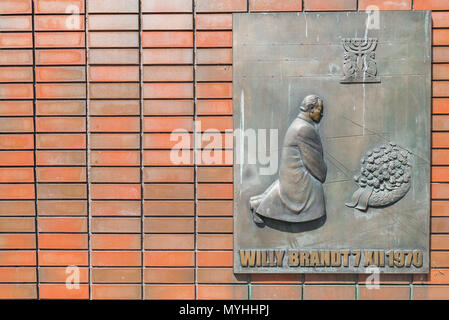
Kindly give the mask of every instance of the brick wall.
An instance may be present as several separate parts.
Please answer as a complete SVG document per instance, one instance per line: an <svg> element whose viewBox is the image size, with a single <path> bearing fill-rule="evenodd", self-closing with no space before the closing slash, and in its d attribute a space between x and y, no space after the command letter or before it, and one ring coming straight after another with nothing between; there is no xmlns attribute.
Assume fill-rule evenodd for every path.
<svg viewBox="0 0 449 320"><path fill-rule="evenodd" d="M449 298L449 122L449 1L443 0L93 0L0 0L0 298L161 299L426 299ZM170 163L169 150L174 144L168 134L175 128L187 128L189 138L199 129L218 128L222 133L232 126L232 12L324 11L352 11L363 10L374 4L382 10L433 10L433 133L431 271L429 276L383 275L380 290L366 290L365 275L259 275L236 277L232 271L232 166L207 166L195 162L194 142L190 139L190 163L177 166ZM80 289L66 289L67 266L79 266ZM222 157L232 153L232 146L228 146Z"/></svg>

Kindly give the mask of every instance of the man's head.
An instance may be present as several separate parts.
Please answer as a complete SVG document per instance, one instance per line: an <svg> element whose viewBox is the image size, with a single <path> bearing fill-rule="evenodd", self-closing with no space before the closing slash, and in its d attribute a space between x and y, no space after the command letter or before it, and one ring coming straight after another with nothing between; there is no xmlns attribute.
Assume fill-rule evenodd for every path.
<svg viewBox="0 0 449 320"><path fill-rule="evenodd" d="M305 97L300 106L300 111L305 114L316 123L319 123L323 115L323 111L324 107L322 99L315 95L309 95Z"/></svg>

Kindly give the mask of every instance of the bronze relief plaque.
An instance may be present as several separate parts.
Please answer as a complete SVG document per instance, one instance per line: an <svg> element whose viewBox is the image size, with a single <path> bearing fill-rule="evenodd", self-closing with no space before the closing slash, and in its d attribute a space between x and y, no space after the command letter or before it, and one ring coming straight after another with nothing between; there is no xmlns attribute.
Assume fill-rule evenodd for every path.
<svg viewBox="0 0 449 320"><path fill-rule="evenodd" d="M431 100L431 17L428 11L408 12L383 11L377 12L354 12L234 14L233 39L234 175L234 273L428 273L429 267Z"/></svg>

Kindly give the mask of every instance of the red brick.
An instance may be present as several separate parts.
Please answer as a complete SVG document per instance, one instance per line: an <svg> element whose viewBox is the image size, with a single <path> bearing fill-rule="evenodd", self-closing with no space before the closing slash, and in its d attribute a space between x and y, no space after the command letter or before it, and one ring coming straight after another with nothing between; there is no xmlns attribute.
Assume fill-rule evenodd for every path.
<svg viewBox="0 0 449 320"><path fill-rule="evenodd" d="M196 6L197 12L247 12L247 0L196 0Z"/></svg>
<svg viewBox="0 0 449 320"><path fill-rule="evenodd" d="M432 118L433 130L436 131L447 131L449 128L449 116L443 115L433 115Z"/></svg>
<svg viewBox="0 0 449 320"><path fill-rule="evenodd" d="M435 148L448 148L449 146L449 134L446 132L436 132L432 133L432 147ZM432 158L432 164L436 165L441 164L446 164L446 160L443 156L448 151L446 150L432 150L433 157Z"/></svg>
<svg viewBox="0 0 449 320"><path fill-rule="evenodd" d="M142 47L153 47L155 48L160 47L193 47L193 32L181 31L165 31L160 32L142 32Z"/></svg>
<svg viewBox="0 0 449 320"><path fill-rule="evenodd" d="M436 62L449 62L449 47L434 47L433 50L433 61Z"/></svg>
<svg viewBox="0 0 449 320"><path fill-rule="evenodd" d="M431 267L449 267L449 252L444 252L435 251L431 252L430 261L431 259Z"/></svg>
<svg viewBox="0 0 449 320"><path fill-rule="evenodd" d="M232 14L198 14L196 17L196 30L232 30Z"/></svg>
<svg viewBox="0 0 449 320"><path fill-rule="evenodd" d="M85 151L38 151L36 154L36 161L37 165L41 166L58 165L86 165L86 155Z"/></svg>
<svg viewBox="0 0 449 320"><path fill-rule="evenodd" d="M93 132L140 132L140 119L136 117L95 117L90 119L90 131Z"/></svg>
<svg viewBox="0 0 449 320"><path fill-rule="evenodd" d="M61 100L57 101L44 101L40 100L36 102L36 114L39 115L85 115L86 109L85 111L86 106L84 101L71 100L65 101Z"/></svg>
<svg viewBox="0 0 449 320"><path fill-rule="evenodd" d="M139 30L139 19L138 15L117 15L117 14L113 16L114 22L114 28L112 29L119 30ZM111 30L111 15L89 15L88 22L89 30Z"/></svg>
<svg viewBox="0 0 449 320"><path fill-rule="evenodd" d="M301 299L302 288L299 285L295 286L289 285L253 285L252 288L252 299L257 300L297 300Z"/></svg>
<svg viewBox="0 0 449 320"><path fill-rule="evenodd" d="M449 216L449 202L447 201L432 201L431 205L432 207L432 216Z"/></svg>
<svg viewBox="0 0 449 320"><path fill-rule="evenodd" d="M232 101L230 100L201 100L197 102L197 114L200 115L232 115Z"/></svg>
<svg viewBox="0 0 449 320"><path fill-rule="evenodd" d="M4 216L5 215L10 216L14 215L27 216L34 216L35 214L35 208L34 201L2 201L2 206L0 206L0 216ZM34 225L33 228L34 230Z"/></svg>
<svg viewBox="0 0 449 320"><path fill-rule="evenodd" d="M33 92L32 85L30 84L0 84L0 99L33 99Z"/></svg>
<svg viewBox="0 0 449 320"><path fill-rule="evenodd" d="M55 84L36 84L36 97L39 99L51 99L49 98L58 99L71 98L80 99L84 99L86 96L86 88L85 84L59 84L53 83Z"/></svg>
<svg viewBox="0 0 449 320"><path fill-rule="evenodd" d="M194 195L194 191L193 184L160 184L162 185L154 184L146 184L144 187L144 199L177 199L182 200L189 199L193 199Z"/></svg>
<svg viewBox="0 0 449 320"><path fill-rule="evenodd" d="M90 187L91 197L93 199L130 199L128 200L140 199L141 195L141 185L132 185L128 184L124 185L117 185L95 184Z"/></svg>
<svg viewBox="0 0 449 320"><path fill-rule="evenodd" d="M3 50L1 55L0 56L0 64L3 65L10 65L14 66L19 65L32 65L33 63L33 54L31 50Z"/></svg>
<svg viewBox="0 0 449 320"><path fill-rule="evenodd" d="M26 184L28 185L20 184L21 185L13 184L3 184L1 185L0 186L0 199L33 199L35 198L34 187L33 185Z"/></svg>
<svg viewBox="0 0 449 320"><path fill-rule="evenodd" d="M37 148L44 149L82 149L86 148L86 136L81 134L38 134L37 137L36 144Z"/></svg>
<svg viewBox="0 0 449 320"><path fill-rule="evenodd" d="M42 249L88 249L88 241L87 234L66 234L62 235L58 234L39 234L39 248Z"/></svg>
<svg viewBox="0 0 449 320"><path fill-rule="evenodd" d="M198 122L199 120L201 124L201 131L212 130L214 132L218 131L223 132L227 130L232 130L233 128L233 118L231 117L223 117L203 116L198 118Z"/></svg>
<svg viewBox="0 0 449 320"><path fill-rule="evenodd" d="M198 249L203 250L223 250L227 249L232 250L233 248L233 236L230 234L197 234L197 245Z"/></svg>
<svg viewBox="0 0 449 320"><path fill-rule="evenodd" d="M144 216L150 216L154 215L157 216L193 216L194 210L194 205L193 201L144 201Z"/></svg>
<svg viewBox="0 0 449 320"><path fill-rule="evenodd" d="M148 149L188 149L192 148L193 144L193 134L189 133L178 133L174 134L164 133L153 133L149 134L144 134L143 148ZM173 129L178 129L177 127Z"/></svg>
<svg viewBox="0 0 449 320"><path fill-rule="evenodd" d="M91 151L91 165L110 166L135 166L140 164L140 153L137 151Z"/></svg>
<svg viewBox="0 0 449 320"><path fill-rule="evenodd" d="M139 47L139 38L137 32L89 32L88 36L89 38L89 43L90 47L99 47L103 48L112 47Z"/></svg>
<svg viewBox="0 0 449 320"><path fill-rule="evenodd" d="M32 68L28 67L0 67L0 82L31 82L33 81L33 77Z"/></svg>
<svg viewBox="0 0 449 320"><path fill-rule="evenodd" d="M35 232L35 226L34 219L29 217L11 217L5 218L7 217L2 217L1 219L0 232Z"/></svg>
<svg viewBox="0 0 449 320"><path fill-rule="evenodd" d="M139 49L89 49L89 63L92 64L139 64Z"/></svg>
<svg viewBox="0 0 449 320"><path fill-rule="evenodd" d="M197 268L197 279L198 283L207 283L211 284L222 283L247 283L247 275L238 275L234 274L232 268Z"/></svg>
<svg viewBox="0 0 449 320"><path fill-rule="evenodd" d="M144 98L159 99L173 98L186 99L193 98L193 85L190 83L145 83L143 86L143 92Z"/></svg>
<svg viewBox="0 0 449 320"><path fill-rule="evenodd" d="M37 297L37 289L35 284L0 284L0 299L36 299Z"/></svg>
<svg viewBox="0 0 449 320"><path fill-rule="evenodd" d="M35 235L33 234L0 234L0 249L35 249L36 247L36 243ZM0 278L1 276L1 267L0 269Z"/></svg>
<svg viewBox="0 0 449 320"><path fill-rule="evenodd" d="M416 285L418 286L414 286L413 293L413 299L416 300L448 300L449 298L449 286L420 286Z"/></svg>
<svg viewBox="0 0 449 320"><path fill-rule="evenodd" d="M139 89L139 85L136 83L92 83L89 85L90 91L90 98L95 99L138 99L140 95Z"/></svg>
<svg viewBox="0 0 449 320"><path fill-rule="evenodd" d="M250 12L265 11L302 11L302 0L250 0Z"/></svg>
<svg viewBox="0 0 449 320"><path fill-rule="evenodd" d="M449 218L443 217L436 217L431 219L431 232L434 233L449 233Z"/></svg>
<svg viewBox="0 0 449 320"><path fill-rule="evenodd" d="M195 285L145 285L145 299L171 299L182 300L180 299L193 300L195 297Z"/></svg>
<svg viewBox="0 0 449 320"><path fill-rule="evenodd" d="M447 167L432 167L432 182L449 182L449 168Z"/></svg>
<svg viewBox="0 0 449 320"><path fill-rule="evenodd" d="M33 152L27 151L0 151L0 166L28 166L33 165Z"/></svg>
<svg viewBox="0 0 449 320"><path fill-rule="evenodd" d="M193 130L193 117L146 117L144 120L144 132L172 132L179 129L180 130L192 132Z"/></svg>
<svg viewBox="0 0 449 320"><path fill-rule="evenodd" d="M378 288L380 289L374 288L370 288L363 286L359 286L359 296L358 296L360 300L410 300L410 286L383 286L383 285Z"/></svg>
<svg viewBox="0 0 449 320"><path fill-rule="evenodd" d="M14 182L34 182L34 178L33 169L31 168L0 168L0 181L1 183Z"/></svg>
<svg viewBox="0 0 449 320"><path fill-rule="evenodd" d="M215 217L211 218L201 217L202 218L198 218L197 225L197 230L198 232L209 233L232 233L233 229L233 219L231 218L221 218Z"/></svg>
<svg viewBox="0 0 449 320"><path fill-rule="evenodd" d="M135 81L139 81L139 67L133 66L118 66L110 67L98 66L94 66L89 68L89 80L93 82L95 81L102 82L116 82Z"/></svg>
<svg viewBox="0 0 449 320"><path fill-rule="evenodd" d="M137 233L141 232L141 223L140 219L136 218L131 218L127 217L127 218L122 217L104 218L96 217L91 219L91 231L95 233Z"/></svg>
<svg viewBox="0 0 449 320"><path fill-rule="evenodd" d="M91 261L93 266L141 266L141 252L123 251L94 251L91 255Z"/></svg>
<svg viewBox="0 0 449 320"><path fill-rule="evenodd" d="M3 0L0 4L0 13L3 14L31 14L32 12L31 0Z"/></svg>
<svg viewBox="0 0 449 320"><path fill-rule="evenodd" d="M3 101L0 105L0 115L3 116L18 116L33 115L33 102L31 101Z"/></svg>
<svg viewBox="0 0 449 320"><path fill-rule="evenodd" d="M90 178L92 182L112 183L113 182L133 182L137 183L140 182L140 168L128 168L124 167L124 168L119 167L111 168L105 168L95 167L90 169Z"/></svg>
<svg viewBox="0 0 449 320"><path fill-rule="evenodd" d="M0 132L32 132L33 130L33 119L29 118L8 118L6 119L0 119Z"/></svg>
<svg viewBox="0 0 449 320"><path fill-rule="evenodd" d="M179 167L166 168L154 167L144 168L143 176L144 182L187 182L194 182L194 173L193 168Z"/></svg>
<svg viewBox="0 0 449 320"><path fill-rule="evenodd" d="M193 26L193 16L190 14L154 14L148 15L146 14L142 16L142 29L145 30L192 30Z"/></svg>
<svg viewBox="0 0 449 320"><path fill-rule="evenodd" d="M78 232L78 233L83 232L87 232L87 218L75 217L39 217L38 220L38 228L39 232L69 232L73 233Z"/></svg>
<svg viewBox="0 0 449 320"><path fill-rule="evenodd" d="M233 251L199 251L197 254L197 265L200 267L231 267L233 264Z"/></svg>
<svg viewBox="0 0 449 320"><path fill-rule="evenodd" d="M193 164L193 153L190 151L184 152L181 154L175 155L176 157L180 157L182 158L177 158L173 160L172 156L171 151L167 150L153 150L151 151L144 151L144 164L150 166L184 166Z"/></svg>
<svg viewBox="0 0 449 320"><path fill-rule="evenodd" d="M92 282L95 283L141 283L142 281L141 276L141 272L140 268L92 268Z"/></svg>
<svg viewBox="0 0 449 320"><path fill-rule="evenodd" d="M142 11L145 12L192 12L192 4L191 0L173 0L169 1L159 0L142 0Z"/></svg>
<svg viewBox="0 0 449 320"><path fill-rule="evenodd" d="M433 29L434 28L445 28L449 27L449 12L432 12Z"/></svg>
<svg viewBox="0 0 449 320"><path fill-rule="evenodd" d="M144 49L143 51L142 60L144 64L193 64L193 49Z"/></svg>
<svg viewBox="0 0 449 320"><path fill-rule="evenodd" d="M64 82L85 81L85 67L36 67L36 81L41 82Z"/></svg>
<svg viewBox="0 0 449 320"><path fill-rule="evenodd" d="M36 0L34 4L35 4L35 13L72 13L66 11L68 6L72 6L77 7L80 13L84 13L84 0L56 0L58 1L52 0Z"/></svg>
<svg viewBox="0 0 449 320"><path fill-rule="evenodd" d="M140 148L140 138L138 134L92 134L90 137L90 145L91 149L136 149Z"/></svg>
<svg viewBox="0 0 449 320"><path fill-rule="evenodd" d="M40 31L83 31L85 28L84 21L84 17L82 16L73 17L69 17L65 15L47 15L43 16L35 16L35 30Z"/></svg>
<svg viewBox="0 0 449 320"><path fill-rule="evenodd" d="M233 202L231 201L198 201L197 207L197 211L199 216L232 216L233 212Z"/></svg>
<svg viewBox="0 0 449 320"><path fill-rule="evenodd" d="M449 235L441 235L434 234L431 238L431 249L434 250L449 250Z"/></svg>
<svg viewBox="0 0 449 320"><path fill-rule="evenodd" d="M31 16L4 16L0 17L0 31L32 31L32 23Z"/></svg>
<svg viewBox="0 0 449 320"><path fill-rule="evenodd" d="M198 48L205 47L232 47L233 42L232 41L232 32L228 31L218 31L214 32L202 31L198 31L197 34L197 39L196 43Z"/></svg>
<svg viewBox="0 0 449 320"><path fill-rule="evenodd" d="M95 234L91 236L91 246L93 250L114 249L136 250L140 249L141 245L140 244L140 240L141 236L136 234Z"/></svg>
<svg viewBox="0 0 449 320"><path fill-rule="evenodd" d="M198 66L197 68L197 72L196 77L197 81L232 81L232 66Z"/></svg>
<svg viewBox="0 0 449 320"><path fill-rule="evenodd" d="M449 45L449 30L447 29L434 29L433 32L433 45Z"/></svg>
<svg viewBox="0 0 449 320"><path fill-rule="evenodd" d="M36 48L55 48L78 47L84 47L85 43L84 32L47 32L43 33L36 33L35 42Z"/></svg>
<svg viewBox="0 0 449 320"><path fill-rule="evenodd" d="M33 46L32 34L30 33L3 33L1 38L0 39L0 48L32 48Z"/></svg>
<svg viewBox="0 0 449 320"><path fill-rule="evenodd" d="M170 217L168 218L145 218L144 223L144 231L147 233L194 233L194 220L191 218L174 218Z"/></svg>
<svg viewBox="0 0 449 320"><path fill-rule="evenodd" d="M88 12L91 13L102 13L100 12L113 13L121 12L126 13L138 13L139 11L138 1L134 0L123 2L125 1L119 0L88 0Z"/></svg>
<svg viewBox="0 0 449 320"><path fill-rule="evenodd" d="M207 98L211 99L224 98L232 98L232 84L226 83L199 83L197 86L197 97L200 98Z"/></svg>
<svg viewBox="0 0 449 320"><path fill-rule="evenodd" d="M39 184L37 188L37 197L40 199L85 199L87 191L86 189L86 185L82 184L73 184L55 185Z"/></svg>
<svg viewBox="0 0 449 320"><path fill-rule="evenodd" d="M179 266L192 267L194 264L194 253L191 251L149 251L145 253L145 266L164 267L181 267Z"/></svg>
<svg viewBox="0 0 449 320"><path fill-rule="evenodd" d="M36 118L36 131L39 132L82 132L86 131L85 118L67 117L54 117L50 118Z"/></svg>
<svg viewBox="0 0 449 320"><path fill-rule="evenodd" d="M267 284L297 284L301 283L303 275L297 274L253 274L249 276L252 283Z"/></svg>
<svg viewBox="0 0 449 320"><path fill-rule="evenodd" d="M227 49L214 48L210 49L198 49L196 53L196 60L197 64L232 64L232 49Z"/></svg>
<svg viewBox="0 0 449 320"><path fill-rule="evenodd" d="M449 184L445 184L433 183L432 186L432 199L445 199L449 198Z"/></svg>
<svg viewBox="0 0 449 320"><path fill-rule="evenodd" d="M202 184L198 185L198 198L201 199L232 199L233 197L233 188L232 184Z"/></svg>
<svg viewBox="0 0 449 320"><path fill-rule="evenodd" d="M14 134L10 135L6 134L2 134L0 137L0 149L33 149L34 145L34 139L32 135L23 134Z"/></svg>
<svg viewBox="0 0 449 320"><path fill-rule="evenodd" d="M160 82L164 81L166 82L177 81L193 81L193 67L189 66L146 66L143 70L143 77L144 81L149 81L147 82L154 81Z"/></svg>
<svg viewBox="0 0 449 320"><path fill-rule="evenodd" d="M24 267L3 267L1 268L0 269L0 282L22 282L20 283L27 282L36 282L36 268Z"/></svg>
<svg viewBox="0 0 449 320"><path fill-rule="evenodd" d="M449 10L449 3L445 0L414 0L414 10Z"/></svg>
<svg viewBox="0 0 449 320"><path fill-rule="evenodd" d="M356 10L357 8L357 0L304 0L304 11L323 11Z"/></svg>
<svg viewBox="0 0 449 320"><path fill-rule="evenodd" d="M189 234L152 234L150 235L145 235L145 249L156 250L170 249L171 250L194 250L194 238L193 234L187 235Z"/></svg>
<svg viewBox="0 0 449 320"><path fill-rule="evenodd" d="M90 102L90 114L93 115L139 115L140 109L139 105L139 101L128 100L126 101L121 100L115 101L111 100L107 101L103 101L99 100L99 101L94 100Z"/></svg>
<svg viewBox="0 0 449 320"><path fill-rule="evenodd" d="M67 266L71 265L82 266L88 266L88 251L75 251L39 251L39 266Z"/></svg>
<svg viewBox="0 0 449 320"><path fill-rule="evenodd" d="M38 211L40 216L70 215L73 216L87 216L87 203L84 201L74 200L66 201L68 200L60 201L38 201Z"/></svg>
<svg viewBox="0 0 449 320"><path fill-rule="evenodd" d="M449 114L449 99L445 98L434 98L432 102L433 102L433 113L436 114Z"/></svg>
<svg viewBox="0 0 449 320"><path fill-rule="evenodd" d="M194 269L190 268L145 268L144 275L145 283L194 283Z"/></svg>
<svg viewBox="0 0 449 320"><path fill-rule="evenodd" d="M141 299L141 285L119 284L93 284L92 287L92 299L110 299L115 300L120 299L120 300L124 299L135 300Z"/></svg>
<svg viewBox="0 0 449 320"><path fill-rule="evenodd" d="M198 285L198 299L210 300L214 299L223 300L229 300L233 299L238 300L244 300L248 299L248 287L245 285Z"/></svg>
<svg viewBox="0 0 449 320"><path fill-rule="evenodd" d="M140 215L140 201L92 201L91 206L91 212L92 216L136 216Z"/></svg>
<svg viewBox="0 0 449 320"><path fill-rule="evenodd" d="M431 269L429 273L430 274L419 275L421 274L415 274L413 279L413 283L416 284L449 284L449 269Z"/></svg>
<svg viewBox="0 0 449 320"><path fill-rule="evenodd" d="M89 299L89 286L86 284L79 284L79 289L76 288L70 289L64 284L39 284L39 298L42 299Z"/></svg>
<svg viewBox="0 0 449 320"><path fill-rule="evenodd" d="M34 251L0 251L0 264L3 266L31 266L36 265L36 252Z"/></svg>
<svg viewBox="0 0 449 320"><path fill-rule="evenodd" d="M358 6L360 11L361 10L411 10L412 1L410 0L360 0Z"/></svg>
<svg viewBox="0 0 449 320"><path fill-rule="evenodd" d="M433 79L436 80L449 80L449 64L434 64L433 67Z"/></svg>
<svg viewBox="0 0 449 320"><path fill-rule="evenodd" d="M65 267L39 267L39 278L40 282L58 282L62 283L66 282L67 278L70 274L74 274L72 270ZM84 267L78 268L79 272L79 276L80 283L88 283L89 276L89 272L88 268Z"/></svg>
<svg viewBox="0 0 449 320"><path fill-rule="evenodd" d="M76 65L85 64L85 49L66 49L44 50L36 50L36 65Z"/></svg>
<svg viewBox="0 0 449 320"><path fill-rule="evenodd" d="M304 299L311 300L353 300L355 297L355 290L354 286L341 286L333 285L335 286L315 285L306 285L304 291Z"/></svg>

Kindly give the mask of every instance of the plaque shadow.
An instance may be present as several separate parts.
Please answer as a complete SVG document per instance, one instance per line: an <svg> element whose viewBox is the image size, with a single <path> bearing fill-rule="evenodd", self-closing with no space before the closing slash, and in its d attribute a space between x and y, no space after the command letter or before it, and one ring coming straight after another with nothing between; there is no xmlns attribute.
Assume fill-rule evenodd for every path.
<svg viewBox="0 0 449 320"><path fill-rule="evenodd" d="M268 227L278 231L286 232L291 233L300 233L309 231L317 229L321 227L325 224L327 218L327 214L317 219L311 221L294 223L277 220L265 217L263 217L264 223L260 225L258 224L256 225L260 228Z"/></svg>

